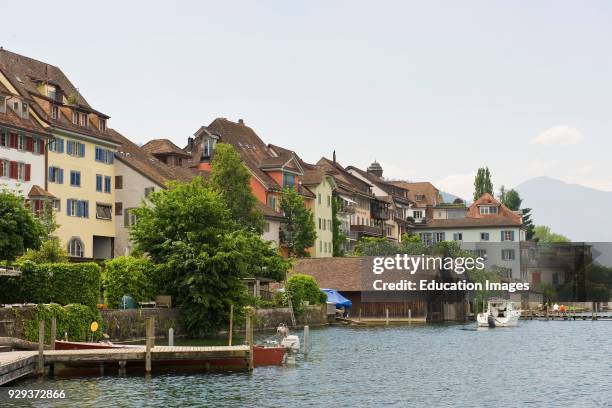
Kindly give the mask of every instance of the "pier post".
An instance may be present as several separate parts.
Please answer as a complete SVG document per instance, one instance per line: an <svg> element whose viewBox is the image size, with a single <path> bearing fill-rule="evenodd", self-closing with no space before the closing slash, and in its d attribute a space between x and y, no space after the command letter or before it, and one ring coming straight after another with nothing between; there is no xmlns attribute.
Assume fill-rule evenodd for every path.
<svg viewBox="0 0 612 408"><path fill-rule="evenodd" d="M154 321L154 320L153 316L146 319L146 342L145 365L145 372L150 373L152 368L151 365L151 350L153 346Z"/></svg>
<svg viewBox="0 0 612 408"><path fill-rule="evenodd" d="M57 319L54 315L51 319L50 336L50 340L51 350L55 350L55 344L57 332Z"/></svg>
<svg viewBox="0 0 612 408"><path fill-rule="evenodd" d="M385 311L386 315L386 324L388 327L389 323L389 310L387 307Z"/></svg>
<svg viewBox="0 0 612 408"><path fill-rule="evenodd" d="M254 311L252 307L246 307L245 309L246 319L246 323L245 327L246 333L245 332L246 342L249 347L248 366L248 370L252 371L254 367L254 355L253 357L254 349L253 345L254 340L253 329L253 317Z"/></svg>
<svg viewBox="0 0 612 408"><path fill-rule="evenodd" d="M409 309L408 312L408 320L410 324L411 322L411 318L412 320L411 313L411 309Z"/></svg>
<svg viewBox="0 0 612 408"><path fill-rule="evenodd" d="M168 333L168 346L172 347L174 344L174 332L173 328L169 328Z"/></svg>
<svg viewBox="0 0 612 408"><path fill-rule="evenodd" d="M362 310L360 307L359 312L359 321L363 320L362 319Z"/></svg>
<svg viewBox="0 0 612 408"><path fill-rule="evenodd" d="M44 375L44 353L45 323L42 319L39 322L39 335L38 352L37 371L38 375Z"/></svg>
<svg viewBox="0 0 612 408"><path fill-rule="evenodd" d="M306 357L308 356L309 348L309 327L310 326L306 325L304 327L304 357Z"/></svg>
<svg viewBox="0 0 612 408"><path fill-rule="evenodd" d="M231 346L232 344L233 326L233 311L234 307L232 303L230 306L230 310L229 329L229 334L228 345Z"/></svg>

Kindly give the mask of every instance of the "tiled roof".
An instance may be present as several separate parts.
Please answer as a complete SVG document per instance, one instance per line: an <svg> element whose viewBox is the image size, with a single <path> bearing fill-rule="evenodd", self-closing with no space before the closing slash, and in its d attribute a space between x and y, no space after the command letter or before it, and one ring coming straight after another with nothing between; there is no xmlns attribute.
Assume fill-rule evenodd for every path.
<svg viewBox="0 0 612 408"><path fill-rule="evenodd" d="M142 149L151 154L154 155L158 154L163 155L178 155L184 157L192 157L187 153L181 149L168 139L154 139L149 141L142 146Z"/></svg>
<svg viewBox="0 0 612 408"><path fill-rule="evenodd" d="M116 158L127 165L161 186L165 186L168 181L174 181L189 182L192 178L201 173L194 169L190 169L181 167L174 167L168 166L147 152L113 129L109 129L109 133L116 142L120 144L115 155Z"/></svg>
<svg viewBox="0 0 612 408"><path fill-rule="evenodd" d="M318 166L330 174L335 180L337 185L346 191L375 198L371 192L372 185L351 174L343 167L338 163L323 157L317 163Z"/></svg>
<svg viewBox="0 0 612 408"><path fill-rule="evenodd" d="M353 166L348 166L346 170L353 170L357 172L373 184L374 184L384 191L394 199L406 204L410 202L408 198L409 192L406 188L392 183L376 175Z"/></svg>
<svg viewBox="0 0 612 408"><path fill-rule="evenodd" d="M55 198L55 196L47 191L45 190L41 187L37 185L33 185L31 189L28 194L28 197L32 198L37 197Z"/></svg>
<svg viewBox="0 0 612 408"><path fill-rule="evenodd" d="M284 217L283 213L277 211L269 207L258 201L257 200L256 207L262 214L263 214L265 218L277 219L279 220L284 219Z"/></svg>
<svg viewBox="0 0 612 408"><path fill-rule="evenodd" d="M74 124L63 112L58 119L52 119L47 110L43 109L41 103L51 101L46 95L39 94L38 86L42 81L59 87L65 96L75 100L73 105L65 105L60 101L54 101L57 105L67 106L108 118L108 116L92 108L78 90L58 67L27 57L0 48L0 69L14 88L26 99L32 101L31 107L44 121L57 128L74 132L107 141L112 143L112 136L107 132L102 132L94 126L82 127Z"/></svg>
<svg viewBox="0 0 612 408"><path fill-rule="evenodd" d="M4 125L26 131L30 131L40 135L44 135L51 136L36 120L34 120L31 116L27 119L22 118L7 104L5 113L0 113L0 125Z"/></svg>
<svg viewBox="0 0 612 408"><path fill-rule="evenodd" d="M418 182L396 181L390 181L390 183L408 190L408 199L416 204L418 207L433 206L443 202L443 200L438 189L429 182ZM424 200L419 201L415 200L417 195L424 195Z"/></svg>
<svg viewBox="0 0 612 408"><path fill-rule="evenodd" d="M467 216L465 217L474 218L490 219L495 218L505 218L514 220L519 223L521 223L521 216L511 210L499 201L489 193L485 193L477 200L469 206ZM498 210L496 214L480 214L479 207L485 205L491 205L498 206Z"/></svg>

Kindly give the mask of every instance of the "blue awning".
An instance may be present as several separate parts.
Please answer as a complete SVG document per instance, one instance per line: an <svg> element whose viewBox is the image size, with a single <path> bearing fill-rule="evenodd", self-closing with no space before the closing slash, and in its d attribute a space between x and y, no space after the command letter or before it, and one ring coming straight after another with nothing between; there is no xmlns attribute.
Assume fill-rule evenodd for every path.
<svg viewBox="0 0 612 408"><path fill-rule="evenodd" d="M327 296L327 302L335 303L337 307L344 307L349 308L352 306L352 302L348 299L343 296L337 291L333 289L321 289Z"/></svg>

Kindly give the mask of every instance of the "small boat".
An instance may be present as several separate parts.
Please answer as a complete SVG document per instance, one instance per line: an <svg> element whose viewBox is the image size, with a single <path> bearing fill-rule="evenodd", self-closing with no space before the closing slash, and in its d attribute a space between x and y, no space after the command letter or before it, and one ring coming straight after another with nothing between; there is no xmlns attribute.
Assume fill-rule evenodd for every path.
<svg viewBox="0 0 612 408"><path fill-rule="evenodd" d="M55 340L55 350L70 350L93 349L104 349L125 348L138 347L133 345L121 345L115 344L109 341L97 342L79 342L65 341Z"/></svg>
<svg viewBox="0 0 612 408"><path fill-rule="evenodd" d="M487 306L487 311L477 314L477 322L479 327L488 327L492 328L499 327L512 327L517 325L521 314L520 310L516 309L514 303L505 299L493 299L488 301Z"/></svg>

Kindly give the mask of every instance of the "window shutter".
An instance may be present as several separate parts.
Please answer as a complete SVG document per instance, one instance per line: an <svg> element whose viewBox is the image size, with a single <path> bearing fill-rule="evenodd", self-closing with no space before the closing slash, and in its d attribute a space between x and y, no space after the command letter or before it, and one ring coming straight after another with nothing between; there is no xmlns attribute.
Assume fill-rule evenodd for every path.
<svg viewBox="0 0 612 408"><path fill-rule="evenodd" d="M102 176L100 175L96 175L96 191L101 192L102 190Z"/></svg>
<svg viewBox="0 0 612 408"><path fill-rule="evenodd" d="M33 140L31 137L27 136L25 136L25 149L30 152L33 152Z"/></svg>
<svg viewBox="0 0 612 408"><path fill-rule="evenodd" d="M502 229L501 233L501 237L500 240L503 241L504 241L504 231Z"/></svg>
<svg viewBox="0 0 612 408"><path fill-rule="evenodd" d="M129 227L129 215L130 209L125 209L124 214L124 227Z"/></svg>
<svg viewBox="0 0 612 408"><path fill-rule="evenodd" d="M83 201L83 211L84 217L89 217L89 211L88 213L89 206L89 202L87 201Z"/></svg>
<svg viewBox="0 0 612 408"><path fill-rule="evenodd" d="M26 181L30 181L31 175L31 164L25 164L25 175L24 180Z"/></svg>
<svg viewBox="0 0 612 408"><path fill-rule="evenodd" d="M71 199L67 199L67 215L69 216L73 215L71 213L72 205L72 201Z"/></svg>
<svg viewBox="0 0 612 408"><path fill-rule="evenodd" d="M511 242L512 241L514 241L515 240L514 235L514 231L510 231Z"/></svg>
<svg viewBox="0 0 612 408"><path fill-rule="evenodd" d="M10 172L9 177L15 179L17 178L18 174L18 163L15 161L11 161L10 164Z"/></svg>
<svg viewBox="0 0 612 408"><path fill-rule="evenodd" d="M83 144L79 144L79 155L80 157L84 157L85 155L85 145Z"/></svg>
<svg viewBox="0 0 612 408"><path fill-rule="evenodd" d="M53 178L53 167L49 167L48 170L48 179L50 182ZM57 182L57 178L55 181Z"/></svg>
<svg viewBox="0 0 612 408"><path fill-rule="evenodd" d="M116 202L115 205L115 215L117 216L122 215L123 211L122 204L121 202Z"/></svg>
<svg viewBox="0 0 612 408"><path fill-rule="evenodd" d="M62 139L58 139L58 147L57 152L60 153L64 153L64 140Z"/></svg>
<svg viewBox="0 0 612 408"><path fill-rule="evenodd" d="M45 140L41 138L38 145L39 146L39 150L38 152L39 154L43 154L45 149Z"/></svg>
<svg viewBox="0 0 612 408"><path fill-rule="evenodd" d="M10 133L9 136L9 143L11 148L17 148L17 143L18 135L14 133Z"/></svg>

